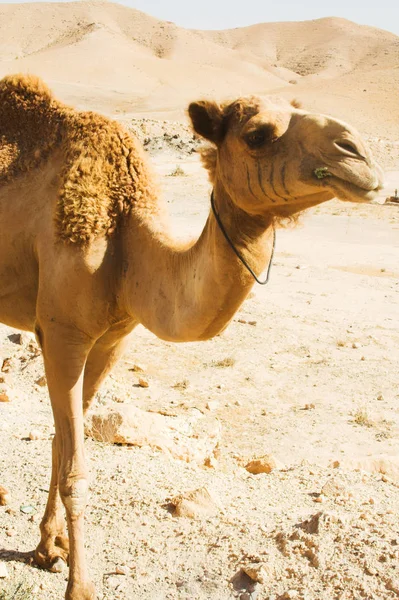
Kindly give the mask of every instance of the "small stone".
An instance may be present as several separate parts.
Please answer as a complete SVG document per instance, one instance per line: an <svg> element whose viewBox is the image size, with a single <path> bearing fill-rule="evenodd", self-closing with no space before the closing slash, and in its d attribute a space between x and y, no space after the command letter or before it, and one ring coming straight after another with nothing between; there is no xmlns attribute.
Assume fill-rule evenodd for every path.
<svg viewBox="0 0 399 600"><path fill-rule="evenodd" d="M3 579L7 578L9 576L8 571L6 565L2 562L0 562L0 578Z"/></svg>
<svg viewBox="0 0 399 600"><path fill-rule="evenodd" d="M272 575L270 568L263 563L249 563L249 564L242 566L242 571L248 575L252 580L257 582L261 584L265 583L267 577Z"/></svg>
<svg viewBox="0 0 399 600"><path fill-rule="evenodd" d="M138 382L138 385L143 388L147 388L149 387L149 383L146 379L142 378L140 378Z"/></svg>
<svg viewBox="0 0 399 600"><path fill-rule="evenodd" d="M369 565L365 565L365 573L371 576L375 576L377 574L377 570L373 567Z"/></svg>
<svg viewBox="0 0 399 600"><path fill-rule="evenodd" d="M352 344L352 348L354 349L358 349L361 348L361 344L358 342L353 342Z"/></svg>
<svg viewBox="0 0 399 600"><path fill-rule="evenodd" d="M256 326L257 325L257 321L248 321L248 324L252 326Z"/></svg>
<svg viewBox="0 0 399 600"><path fill-rule="evenodd" d="M25 335L21 333L16 333L14 334L9 334L8 339L13 343L19 345L23 345L29 341L29 337L25 334Z"/></svg>
<svg viewBox="0 0 399 600"><path fill-rule="evenodd" d="M47 385L47 381L45 376L44 375L40 377L35 381L36 385L40 386L41 387L45 387Z"/></svg>
<svg viewBox="0 0 399 600"><path fill-rule="evenodd" d="M218 409L220 405L220 402L218 401L208 401L206 405L206 407L209 411L213 411Z"/></svg>
<svg viewBox="0 0 399 600"><path fill-rule="evenodd" d="M0 486L0 506L5 506L8 504L9 500L9 493L7 489L2 486Z"/></svg>
<svg viewBox="0 0 399 600"><path fill-rule="evenodd" d="M399 579L389 579L386 584L386 589L390 590L391 591L398 595L399 595Z"/></svg>
<svg viewBox="0 0 399 600"><path fill-rule="evenodd" d="M340 496L347 495L347 490L342 480L337 476L329 479L323 487L321 491L321 494L328 497L336 497Z"/></svg>
<svg viewBox="0 0 399 600"><path fill-rule="evenodd" d="M277 468L277 464L275 458L271 455L265 455L260 457L259 457L252 460L245 465L245 469L249 472L253 474L258 474L265 473L270 474L273 470Z"/></svg>
<svg viewBox="0 0 399 600"><path fill-rule="evenodd" d="M115 574L120 575L126 576L130 574L130 569L126 566L123 565L121 566L116 567L115 572Z"/></svg>
<svg viewBox="0 0 399 600"><path fill-rule="evenodd" d="M331 466L335 469L340 467L340 461L336 460L332 462Z"/></svg>
<svg viewBox="0 0 399 600"><path fill-rule="evenodd" d="M380 393L377 397L378 402L379 401L383 401L384 400L384 396Z"/></svg>
<svg viewBox="0 0 399 600"><path fill-rule="evenodd" d="M2 387L0 389L0 402L6 403L10 402L10 397L6 390L6 388Z"/></svg>
<svg viewBox="0 0 399 600"><path fill-rule="evenodd" d="M217 513L220 507L218 502L205 486L178 496L171 500L171 503L175 508L173 515L177 517L197 518L213 516Z"/></svg>
<svg viewBox="0 0 399 600"><path fill-rule="evenodd" d="M36 512L36 508L31 505L21 505L20 507L20 511L24 514L32 514Z"/></svg>
<svg viewBox="0 0 399 600"><path fill-rule="evenodd" d="M295 600L300 597L298 591L294 589L288 589L282 596L278 597L281 599L279 600Z"/></svg>
<svg viewBox="0 0 399 600"><path fill-rule="evenodd" d="M6 373L10 371L11 369L11 358L5 358L2 363L2 366L1 371Z"/></svg>
<svg viewBox="0 0 399 600"><path fill-rule="evenodd" d="M6 530L6 535L9 537L13 537L15 533L13 530Z"/></svg>
<svg viewBox="0 0 399 600"><path fill-rule="evenodd" d="M29 436L28 436L31 441L43 439L43 433L38 430L32 430L29 434Z"/></svg>
<svg viewBox="0 0 399 600"><path fill-rule="evenodd" d="M305 404L303 408L305 410L310 410L315 409L315 404L313 403L308 403L310 404Z"/></svg>
<svg viewBox="0 0 399 600"><path fill-rule="evenodd" d="M325 499L325 495L324 497L321 493L320 495L314 498L314 502L317 503L323 503Z"/></svg>
<svg viewBox="0 0 399 600"><path fill-rule="evenodd" d="M130 369L129 367L129 371L138 372L144 372L144 368L140 365L138 364L134 364Z"/></svg>

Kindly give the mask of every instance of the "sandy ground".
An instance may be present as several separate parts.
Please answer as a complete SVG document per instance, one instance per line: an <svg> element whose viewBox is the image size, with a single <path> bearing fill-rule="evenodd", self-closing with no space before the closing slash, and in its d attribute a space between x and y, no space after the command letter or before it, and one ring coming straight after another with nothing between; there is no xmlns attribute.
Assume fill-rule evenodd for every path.
<svg viewBox="0 0 399 600"><path fill-rule="evenodd" d="M255 288L226 331L210 342L178 345L162 342L140 327L132 334L128 351L106 383L98 401L110 407L133 404L143 409L171 415L186 415L196 409L220 422L222 433L219 459L209 469L179 460L154 449L107 445L90 439L86 442L91 474L91 494L87 515L87 553L100 598L104 600L221 600L233 598L267 600L296 598L312 600L397 598L399 594L399 535L397 513L399 502L399 475L398 346L399 206L349 205L332 201L305 215L296 229L278 230L276 253L269 285ZM40 355L34 359L25 339L22 346L12 341L10 328L0 326L0 358L11 358L9 373L3 373L12 402L0 403L1 454L0 463L1 483L11 492L8 506L0 507L0 561L7 566L8 577L0 580L8 598L62 599L67 575L40 571L31 564L31 552L38 541L38 525L45 506L49 479L52 420L46 389L34 383L44 373ZM176 234L185 237L199 234L209 207L209 185L196 155L182 156L164 150L152 157L171 213ZM219 507L209 518L193 519L172 517L168 504L175 495L205 486L218 499ZM278 466L269 474L251 475L244 467L249 459L271 453ZM255 564L260 582L243 576L241 570ZM144 375L128 370L137 362L144 368ZM150 383L147 389L136 386L141 375ZM169 176L179 164L185 175ZM393 186L399 173L391 172L387 177Z"/></svg>
<svg viewBox="0 0 399 600"><path fill-rule="evenodd" d="M87 512L87 552L100 600L382 600L399 598L399 411L398 407L399 309L397 301L399 278L399 206L349 205L333 201L306 214L295 229L279 230L270 281L266 287L257 286L225 332L207 343L175 345L160 341L139 326L131 337L128 351L100 392L96 405L111 409L134 406L157 415L204 416L221 427L219 457L208 467L180 460L152 447L117 446L86 439L91 475L91 495ZM388 174L381 202L399 186L398 36L337 18L298 23L263 24L224 32L188 31L108 1L73 2L0 5L0 76L20 71L41 75L61 99L80 107L100 110L116 117L137 133L152 157L172 216L175 234L184 238L199 235L209 209L209 185L195 153L196 144L190 131L171 119L181 120L188 102L204 96L224 99L252 93L299 97L306 107L350 121L365 135ZM0 377L11 402L0 402L0 484L11 492L7 506L0 507L0 600L61 600L68 575L40 571L31 562L49 486L52 419L46 387L38 385L44 366L25 336L19 346L8 327L0 326L0 359L10 359ZM174 496L205 486L217 501L212 516L195 519L173 517L170 508ZM275 467L269 474L250 474L245 467L249 459L270 454ZM148 381L148 388L139 387L140 376ZM130 370L138 362L144 373ZM171 177L178 165L184 174Z"/></svg>

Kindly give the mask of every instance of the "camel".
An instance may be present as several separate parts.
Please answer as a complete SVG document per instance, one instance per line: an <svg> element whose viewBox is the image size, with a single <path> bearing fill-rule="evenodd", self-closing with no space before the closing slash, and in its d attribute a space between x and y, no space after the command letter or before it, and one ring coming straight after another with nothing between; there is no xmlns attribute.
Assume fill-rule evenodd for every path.
<svg viewBox="0 0 399 600"><path fill-rule="evenodd" d="M126 337L139 323L164 340L179 342L207 340L224 330L254 285L253 273L258 277L270 263L275 229L280 221L335 197L345 201L362 202L372 201L382 184L382 172L356 129L329 116L307 113L298 103L276 98L241 98L223 105L206 100L190 103L188 113L194 132L209 143L202 156L212 184L212 206L200 237L189 244L177 244L169 237L158 191L140 144L116 122L93 112L80 112L59 102L41 80L33 76L12 75L0 81L0 320L6 325L34 332L41 346L55 426L52 454L52 474L47 506L40 526L41 538L34 556L39 566L55 571L67 560L70 568L65 600L93 600L97 595L88 573L84 550L84 515L88 489L88 474L84 452L83 416L104 379L123 352ZM66 514L68 536L64 527L63 506Z"/></svg>

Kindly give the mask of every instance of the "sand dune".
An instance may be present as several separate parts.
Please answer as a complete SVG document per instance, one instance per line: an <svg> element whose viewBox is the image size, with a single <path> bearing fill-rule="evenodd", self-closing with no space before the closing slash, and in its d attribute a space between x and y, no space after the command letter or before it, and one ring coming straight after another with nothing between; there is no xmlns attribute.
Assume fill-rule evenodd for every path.
<svg viewBox="0 0 399 600"><path fill-rule="evenodd" d="M396 99L399 77L399 38L393 34L338 18L328 18L305 22L267 23L224 31L197 31L180 28L170 22L160 21L137 10L110 3L96 1L92 2L17 4L0 6L0 75L13 72L32 72L41 75L65 101L111 113L149 113L173 118L182 117L187 102L199 96L210 96L222 99L250 93L262 94L275 93L303 98L310 108L330 112L352 121L368 133L395 139L399 133L399 107Z"/></svg>

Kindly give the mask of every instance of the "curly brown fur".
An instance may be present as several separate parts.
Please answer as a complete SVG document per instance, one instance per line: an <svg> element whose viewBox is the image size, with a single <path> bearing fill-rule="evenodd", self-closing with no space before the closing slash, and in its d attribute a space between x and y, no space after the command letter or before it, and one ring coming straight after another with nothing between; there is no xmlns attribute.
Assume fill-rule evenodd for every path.
<svg viewBox="0 0 399 600"><path fill-rule="evenodd" d="M117 123L95 113L76 111L57 101L41 80L35 77L18 75L4 78L0 83L0 185L10 181L27 171L38 168L43 161L47 160L53 151L60 148L63 156L63 167L59 177L59 196L56 209L55 222L60 239L80 245L89 243L98 236L112 234L121 218L132 210L133 206L154 212L157 194L140 145Z"/></svg>

